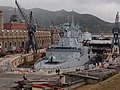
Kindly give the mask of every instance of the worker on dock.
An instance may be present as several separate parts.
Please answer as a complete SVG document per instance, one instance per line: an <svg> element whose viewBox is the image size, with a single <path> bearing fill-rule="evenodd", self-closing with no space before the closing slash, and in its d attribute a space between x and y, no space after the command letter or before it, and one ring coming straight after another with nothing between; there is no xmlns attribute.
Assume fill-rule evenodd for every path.
<svg viewBox="0 0 120 90"><path fill-rule="evenodd" d="M56 74L60 75L58 74L60 74L60 69L56 69Z"/></svg>
<svg viewBox="0 0 120 90"><path fill-rule="evenodd" d="M23 74L23 79L24 81L28 81L27 76L26 78L26 74Z"/></svg>

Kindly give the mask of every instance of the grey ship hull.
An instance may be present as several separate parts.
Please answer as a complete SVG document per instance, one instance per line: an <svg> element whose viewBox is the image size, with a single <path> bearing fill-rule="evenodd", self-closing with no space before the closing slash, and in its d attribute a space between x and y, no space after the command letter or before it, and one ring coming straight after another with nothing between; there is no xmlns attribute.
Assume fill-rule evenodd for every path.
<svg viewBox="0 0 120 90"><path fill-rule="evenodd" d="M51 56L51 52L54 57L53 59L53 63L48 63L46 62L50 61L50 58L44 58L44 60L39 60L39 61L35 63L34 68L35 66L35 69L50 68L69 68L83 65L84 64L90 60L88 56L90 56L91 59L93 57L92 54L88 54L88 47L85 47L84 50L84 54L80 54L80 51L76 50L78 51L67 51L67 49L65 53L65 50L57 50L53 52L53 50L47 50L47 54L46 57L50 57ZM55 62L60 62L58 63L54 63Z"/></svg>

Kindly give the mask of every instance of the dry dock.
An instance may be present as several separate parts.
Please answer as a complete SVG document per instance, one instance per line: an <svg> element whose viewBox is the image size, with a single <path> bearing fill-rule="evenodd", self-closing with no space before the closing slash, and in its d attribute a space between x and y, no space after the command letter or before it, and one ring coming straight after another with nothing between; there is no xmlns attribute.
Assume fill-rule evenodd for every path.
<svg viewBox="0 0 120 90"><path fill-rule="evenodd" d="M38 71L33 72L32 70L31 72L29 68L17 68L18 65L23 63L26 59L23 57L33 58L32 54L26 55L17 54L15 55L9 55L2 58L0 58L1 73L0 74L0 86L1 90L6 90L6 88L10 88L8 90L12 87L14 87L18 84L14 83L14 82L23 80L23 73L27 73L26 74L29 80L36 81L43 81L47 80L48 82L50 81L54 81L58 82L59 79L60 81L60 76L61 75L56 75L55 69L42 69ZM84 84L90 84L94 82L94 84L104 80L116 74L118 72L115 70L120 70L118 66L115 65L118 65L120 61L119 56L113 60L112 53L110 53L107 55L107 59L105 61L104 66L106 66L103 68L106 68L106 67L109 63L112 63L116 66L112 69L105 69L102 68L104 67L98 66L93 66L93 65L89 67L89 70L84 70L85 67L81 66L76 67L72 68L62 69L61 68L60 73L63 76L61 77L65 77L65 78L61 84L63 83L63 85L59 87L61 87L65 89L65 90L69 88L69 90L73 90L75 88ZM2 66L6 66L3 68ZM7 68L5 68L6 67L7 65Z"/></svg>

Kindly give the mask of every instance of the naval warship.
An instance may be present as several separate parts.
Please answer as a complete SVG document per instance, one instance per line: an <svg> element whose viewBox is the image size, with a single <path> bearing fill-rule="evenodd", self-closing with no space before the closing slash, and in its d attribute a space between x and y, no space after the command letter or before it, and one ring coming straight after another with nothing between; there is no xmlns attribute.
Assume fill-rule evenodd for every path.
<svg viewBox="0 0 120 90"><path fill-rule="evenodd" d="M83 46L83 44L78 42L80 39L83 40L83 36L81 30L78 30L78 26L76 26L75 27L74 22L72 18L71 26L68 25L70 24L64 24L67 26L65 26L66 28L63 36L59 38L58 45L51 45L46 51L46 56L41 59L40 59L34 64L34 68L36 69L49 68L66 68L75 67L83 65L90 60L93 56L93 54L91 48L87 46Z"/></svg>

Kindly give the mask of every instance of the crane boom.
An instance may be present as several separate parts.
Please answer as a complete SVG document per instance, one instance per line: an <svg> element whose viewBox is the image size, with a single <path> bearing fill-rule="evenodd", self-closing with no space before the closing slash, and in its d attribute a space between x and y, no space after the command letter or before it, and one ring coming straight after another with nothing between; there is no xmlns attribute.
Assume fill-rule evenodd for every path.
<svg viewBox="0 0 120 90"><path fill-rule="evenodd" d="M25 22L27 26L28 34L28 38L25 44L25 53L29 53L30 48L30 44L33 51L34 52L38 53L37 52L37 45L35 35L36 30L36 26L33 24L33 20L32 11L30 13L29 18L30 20L27 19L24 12L22 10L18 2L16 1L18 0L15 0L15 3L20 13L23 20L25 20Z"/></svg>
<svg viewBox="0 0 120 90"><path fill-rule="evenodd" d="M29 25L28 20L26 18L24 11L22 11L20 6L18 2L16 1L18 0L15 0L15 3L20 13L23 20L25 20L25 24L26 22L28 28Z"/></svg>

